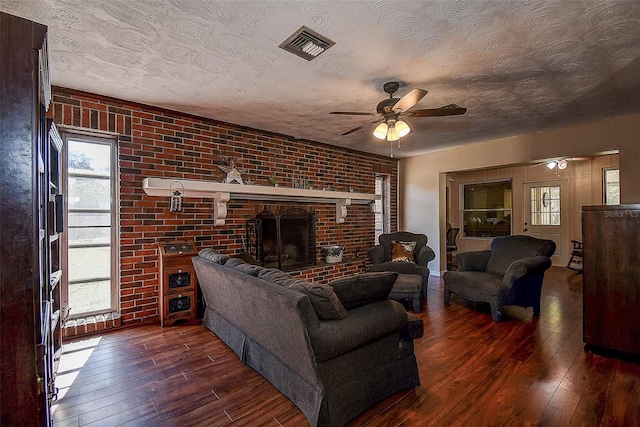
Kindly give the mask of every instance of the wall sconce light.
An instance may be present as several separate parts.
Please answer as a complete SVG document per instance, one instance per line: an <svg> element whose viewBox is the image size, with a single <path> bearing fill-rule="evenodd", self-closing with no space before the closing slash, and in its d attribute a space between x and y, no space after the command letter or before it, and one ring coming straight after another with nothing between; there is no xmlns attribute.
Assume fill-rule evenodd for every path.
<svg viewBox="0 0 640 427"><path fill-rule="evenodd" d="M178 181L173 181L170 185L170 212L180 212L182 209L182 195L184 192L184 186ZM177 188L178 184L181 187L182 192ZM175 187L174 184L177 184Z"/></svg>

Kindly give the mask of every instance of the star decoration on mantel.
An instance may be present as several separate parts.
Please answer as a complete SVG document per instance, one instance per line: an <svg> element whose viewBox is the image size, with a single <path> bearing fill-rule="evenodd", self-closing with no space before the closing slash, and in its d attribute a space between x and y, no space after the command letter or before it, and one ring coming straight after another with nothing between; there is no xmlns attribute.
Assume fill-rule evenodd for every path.
<svg viewBox="0 0 640 427"><path fill-rule="evenodd" d="M226 179L225 177L224 183L230 184L231 183L236 183L244 186L243 178L242 180L241 174L247 170L241 170L237 168L235 164L233 159L231 159L229 165L230 166L224 166L218 165L219 168L227 174Z"/></svg>

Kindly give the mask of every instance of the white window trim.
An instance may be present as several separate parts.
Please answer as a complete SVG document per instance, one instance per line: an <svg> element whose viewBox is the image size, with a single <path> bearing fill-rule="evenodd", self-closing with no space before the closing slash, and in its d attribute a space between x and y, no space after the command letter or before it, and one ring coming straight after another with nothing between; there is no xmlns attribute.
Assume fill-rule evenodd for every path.
<svg viewBox="0 0 640 427"><path fill-rule="evenodd" d="M69 269L68 258L69 251L68 234L64 232L62 246L63 250L62 261L64 270L68 274L63 274L62 301L64 319L72 319L107 313L119 313L120 309L120 257L119 242L120 230L119 191L120 185L118 141L116 135L94 134L83 131L76 132L71 130L64 130L62 136L64 141L63 150L63 166L62 171L64 202L64 225L68 224L68 140L76 140L102 144L110 144L112 149L111 163L110 167L113 175L110 181L112 195L110 205L112 219L111 232L111 295L110 308L94 312L73 313L69 311L69 282L68 273Z"/></svg>

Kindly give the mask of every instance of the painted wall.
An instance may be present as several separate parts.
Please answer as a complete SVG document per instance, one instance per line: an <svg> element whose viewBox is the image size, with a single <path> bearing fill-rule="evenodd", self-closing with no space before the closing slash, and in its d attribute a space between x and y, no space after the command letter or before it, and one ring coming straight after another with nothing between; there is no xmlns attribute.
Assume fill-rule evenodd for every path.
<svg viewBox="0 0 640 427"><path fill-rule="evenodd" d="M445 243L446 184L445 173L516 165L550 158L583 156L615 150L619 150L619 159L621 194L621 203L640 203L640 169L638 165L640 158L640 113L616 118L586 123L570 127L482 142L400 160L398 190L400 211L398 228L411 231L419 231L428 235L430 245L436 252L436 257L429 266L434 275L446 269Z"/></svg>

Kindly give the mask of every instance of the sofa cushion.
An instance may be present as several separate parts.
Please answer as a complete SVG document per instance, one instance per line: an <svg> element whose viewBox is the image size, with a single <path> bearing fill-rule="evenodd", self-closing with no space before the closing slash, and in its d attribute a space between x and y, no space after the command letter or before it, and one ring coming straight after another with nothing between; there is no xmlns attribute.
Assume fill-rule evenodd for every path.
<svg viewBox="0 0 640 427"><path fill-rule="evenodd" d="M392 241L391 261L396 262L404 262L415 263L414 252L417 242Z"/></svg>
<svg viewBox="0 0 640 427"><path fill-rule="evenodd" d="M219 253L215 250L211 248L205 248L200 250L198 254L200 257L219 264L224 264L229 259L228 255Z"/></svg>
<svg viewBox="0 0 640 427"><path fill-rule="evenodd" d="M260 270L257 277L270 282L276 284L286 287L289 287L294 284L301 281L300 279L292 277L286 273L278 269L274 268L265 268ZM302 281L304 283L306 281Z"/></svg>
<svg viewBox="0 0 640 427"><path fill-rule="evenodd" d="M240 252L240 253L233 255L232 258L238 258L246 262L247 263L256 265L260 265L260 262L252 255L246 252Z"/></svg>
<svg viewBox="0 0 640 427"><path fill-rule="evenodd" d="M390 339L394 346L398 346L398 335L402 334L406 326L407 320L407 313L404 307L396 301L386 300L369 304L353 309L346 318L340 321L325 321L320 328L308 331L317 361L323 362L348 353L353 352L353 357L347 357L350 362L360 364L359 357L370 357L375 359L373 366L381 367L380 360L388 357L389 353L381 354L376 352L372 353L366 352L361 354L358 350L366 345L382 339ZM339 366L347 370L351 368L344 360L340 365L333 365L334 369ZM337 375L345 376L349 374L338 369ZM396 372L386 372L382 375L394 376Z"/></svg>
<svg viewBox="0 0 640 427"><path fill-rule="evenodd" d="M239 258L229 258L224 265L227 267L235 268L237 266L242 264L246 264L246 261L243 260Z"/></svg>
<svg viewBox="0 0 640 427"><path fill-rule="evenodd" d="M345 309L349 310L378 300L386 300L398 276L397 272L376 272L372 273L364 273L351 277L334 280L329 284L333 289Z"/></svg>
<svg viewBox="0 0 640 427"><path fill-rule="evenodd" d="M264 269L264 267L256 265L244 263L235 266L234 269L243 272L252 276L256 276L258 275L260 271ZM228 260L227 263L229 262Z"/></svg>
<svg viewBox="0 0 640 427"><path fill-rule="evenodd" d="M464 298L473 301L480 302L491 301L495 299L507 299L511 290L509 286L504 286L502 282L502 276L485 272L465 271L448 271L444 273L446 276L446 289L457 294L463 294Z"/></svg>
<svg viewBox="0 0 640 427"><path fill-rule="evenodd" d="M312 283L296 278L297 282L288 287L294 289L307 295L319 319L324 320L339 320L343 319L347 316L347 312L331 286L324 284Z"/></svg>

